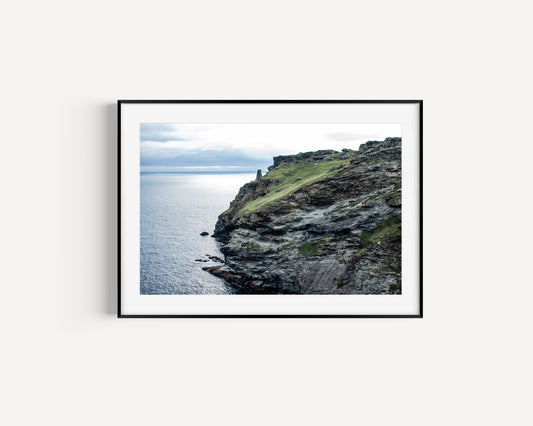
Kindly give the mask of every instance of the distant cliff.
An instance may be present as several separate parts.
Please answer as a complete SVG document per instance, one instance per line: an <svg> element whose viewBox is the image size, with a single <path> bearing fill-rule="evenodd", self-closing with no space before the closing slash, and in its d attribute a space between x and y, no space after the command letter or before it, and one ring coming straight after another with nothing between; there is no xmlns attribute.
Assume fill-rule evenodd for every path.
<svg viewBox="0 0 533 426"><path fill-rule="evenodd" d="M401 294L401 138L388 138L383 141L370 141L360 146L358 151L345 149L341 151L325 150L276 157L267 174L243 186L230 204L230 208L219 216L213 235L224 244L222 251L225 257L225 265L205 267L208 272L256 292L270 293L317 294Z"/></svg>

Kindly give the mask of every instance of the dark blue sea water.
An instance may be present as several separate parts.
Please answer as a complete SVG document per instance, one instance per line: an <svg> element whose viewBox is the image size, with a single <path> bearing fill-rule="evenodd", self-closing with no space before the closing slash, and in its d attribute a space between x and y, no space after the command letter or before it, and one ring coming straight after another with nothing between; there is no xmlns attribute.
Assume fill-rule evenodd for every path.
<svg viewBox="0 0 533 426"><path fill-rule="evenodd" d="M219 173L215 174L177 173L141 173L140 180L140 279L141 294L231 294L237 291L222 280L202 270L202 266L210 266L220 264L208 259L207 255L223 257L219 249L219 243L211 237L218 215L226 210L242 185L255 179L255 173ZM203 231L209 232L210 236L200 236ZM209 262L197 262L196 259L205 259Z"/></svg>

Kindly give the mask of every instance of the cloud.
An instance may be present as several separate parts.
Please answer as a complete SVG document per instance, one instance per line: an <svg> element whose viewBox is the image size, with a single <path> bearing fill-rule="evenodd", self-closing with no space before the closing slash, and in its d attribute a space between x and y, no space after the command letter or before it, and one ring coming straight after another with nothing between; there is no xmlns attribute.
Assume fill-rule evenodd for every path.
<svg viewBox="0 0 533 426"><path fill-rule="evenodd" d="M230 167L249 167L251 170L255 168L265 168L272 162L270 157L263 158L251 156L237 150L173 150L162 156L160 151L144 152L141 158L141 167L151 166L182 167L209 167L213 166Z"/></svg>
<svg viewBox="0 0 533 426"><path fill-rule="evenodd" d="M140 138L141 142L149 141L156 142L183 141L188 139L183 138L179 136L175 125L171 124L163 123L140 123Z"/></svg>
<svg viewBox="0 0 533 426"><path fill-rule="evenodd" d="M351 133L347 132L335 132L333 133L327 133L326 138L333 141L343 142L354 141L365 139L368 140L378 137L380 135L374 134Z"/></svg>
<svg viewBox="0 0 533 426"><path fill-rule="evenodd" d="M140 144L141 170L160 168L220 168L248 170L266 169L272 162L272 157L279 155L288 155L323 149L333 149L339 151L344 148L358 149L359 145L369 140L382 140L386 137L401 135L401 123L228 123L142 123Z"/></svg>

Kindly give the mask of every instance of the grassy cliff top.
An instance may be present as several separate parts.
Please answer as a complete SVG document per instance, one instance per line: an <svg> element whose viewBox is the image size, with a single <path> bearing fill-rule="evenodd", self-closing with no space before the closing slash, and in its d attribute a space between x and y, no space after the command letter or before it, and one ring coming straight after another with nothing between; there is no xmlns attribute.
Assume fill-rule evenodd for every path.
<svg viewBox="0 0 533 426"><path fill-rule="evenodd" d="M343 167L348 164L348 160L335 159L335 160L313 163L301 163L284 166L279 167L268 172L262 179L274 183L268 192L264 195L249 201L239 210L238 216L244 216L263 206L274 204L280 200L289 196L299 189L303 187L321 180L327 177L332 177Z"/></svg>
<svg viewBox="0 0 533 426"><path fill-rule="evenodd" d="M295 155L281 156L274 157L274 162L265 176L246 185L242 189L246 189L241 196L236 198L231 207L224 214L228 214L235 218L246 216L263 207L275 205L287 198L300 189L325 179L329 179L348 167L354 166L365 158L387 151L401 149L401 138L388 138L383 141L370 141L360 146L358 151L343 149L341 153L333 150L324 150L301 153Z"/></svg>

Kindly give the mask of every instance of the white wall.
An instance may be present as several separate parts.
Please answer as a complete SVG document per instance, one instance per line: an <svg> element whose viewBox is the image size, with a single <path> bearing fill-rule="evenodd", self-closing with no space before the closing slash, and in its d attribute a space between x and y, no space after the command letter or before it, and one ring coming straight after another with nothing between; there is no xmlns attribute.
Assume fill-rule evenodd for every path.
<svg viewBox="0 0 533 426"><path fill-rule="evenodd" d="M532 95L531 2L445 1L234 1L82 1L4 2L0 18L1 52L0 111L1 131L1 282L0 423L7 425L464 425L532 425L531 398L532 360L531 333L532 278L531 273ZM425 102L425 319L419 320L117 320L115 316L116 238L116 198L115 99L175 99L236 98L383 99L422 98Z"/></svg>

